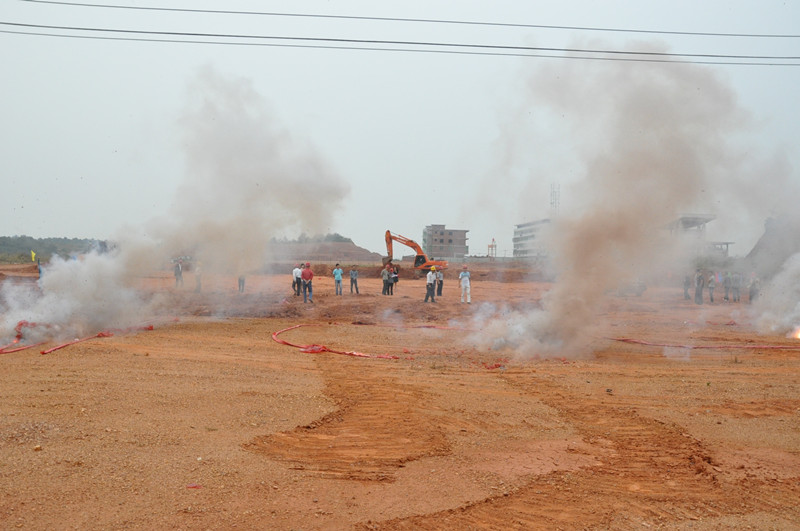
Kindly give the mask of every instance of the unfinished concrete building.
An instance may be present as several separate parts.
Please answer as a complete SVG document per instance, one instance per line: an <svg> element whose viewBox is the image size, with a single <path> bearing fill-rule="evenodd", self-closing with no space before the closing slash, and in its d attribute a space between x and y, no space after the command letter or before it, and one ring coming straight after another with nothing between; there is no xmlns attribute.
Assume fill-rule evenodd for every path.
<svg viewBox="0 0 800 531"><path fill-rule="evenodd" d="M467 243L467 236L468 230L458 229L449 229L444 225L427 225L423 231L422 246L425 253L431 258L444 259L462 259L468 254L469 250Z"/></svg>
<svg viewBox="0 0 800 531"><path fill-rule="evenodd" d="M666 226L672 235L681 239L687 249L696 257L706 257L727 258L729 255L729 247L735 242L727 241L708 241L706 238L706 227L708 223L717 218L713 215L707 214L684 214Z"/></svg>

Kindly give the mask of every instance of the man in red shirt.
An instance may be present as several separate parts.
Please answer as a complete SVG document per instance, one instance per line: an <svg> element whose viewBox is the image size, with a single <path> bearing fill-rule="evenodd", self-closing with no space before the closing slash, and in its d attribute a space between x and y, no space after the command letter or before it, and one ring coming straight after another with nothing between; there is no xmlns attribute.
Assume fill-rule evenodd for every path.
<svg viewBox="0 0 800 531"><path fill-rule="evenodd" d="M312 285L313 273L311 270L310 263L307 262L304 267L301 274L301 275L304 303L308 302L313 303L313 296Z"/></svg>

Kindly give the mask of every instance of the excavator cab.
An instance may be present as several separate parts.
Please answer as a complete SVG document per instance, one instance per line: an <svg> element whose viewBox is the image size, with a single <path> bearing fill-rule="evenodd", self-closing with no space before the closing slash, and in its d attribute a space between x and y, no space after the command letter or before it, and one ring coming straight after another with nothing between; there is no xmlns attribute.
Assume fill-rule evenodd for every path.
<svg viewBox="0 0 800 531"><path fill-rule="evenodd" d="M414 262L414 267L417 268L424 265L427 261L428 261L426 256L424 255L417 255Z"/></svg>

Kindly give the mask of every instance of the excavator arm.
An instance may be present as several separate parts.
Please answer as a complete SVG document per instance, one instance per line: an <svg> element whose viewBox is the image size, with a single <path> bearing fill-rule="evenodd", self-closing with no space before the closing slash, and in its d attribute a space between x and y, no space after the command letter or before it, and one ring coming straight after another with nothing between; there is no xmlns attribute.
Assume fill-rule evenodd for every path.
<svg viewBox="0 0 800 531"><path fill-rule="evenodd" d="M385 239L387 251L387 255L383 260L384 265L393 260L393 241L396 241L414 250L416 254L414 264L414 269L420 269L427 270L434 266L440 269L446 269L449 264L445 261L429 259L420 246L414 241L406 237L396 234L391 233L388 229L385 234Z"/></svg>

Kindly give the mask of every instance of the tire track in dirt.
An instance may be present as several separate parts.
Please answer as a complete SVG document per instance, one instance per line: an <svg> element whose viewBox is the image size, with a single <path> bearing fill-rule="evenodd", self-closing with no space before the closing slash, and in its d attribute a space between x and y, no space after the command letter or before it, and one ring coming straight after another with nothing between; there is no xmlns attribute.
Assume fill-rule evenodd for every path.
<svg viewBox="0 0 800 531"><path fill-rule="evenodd" d="M247 449L272 458L290 462L293 469L304 470L325 478L383 481L393 481L395 471L405 463L426 456L447 455L451 449L443 431L434 424L430 415L425 413L426 394L418 388L399 381L383 368L358 360L345 359L334 356L318 356L317 362L325 379L325 395L335 401L337 409L312 423L289 431L258 438L244 445Z"/></svg>
<svg viewBox="0 0 800 531"><path fill-rule="evenodd" d="M532 476L529 483L513 492L447 511L364 525L364 529L530 529L644 528L717 517L763 512L775 513L800 524L800 511L796 504L800 490L795 483L763 482L759 484L724 481L720 468L702 442L693 438L679 426L640 416L629 406L619 406L612 395L591 400L571 395L565 388L524 371L509 371L505 377L509 382L557 410L582 436L585 443L598 448L596 458L603 465L570 472L557 471L543 476Z"/></svg>

